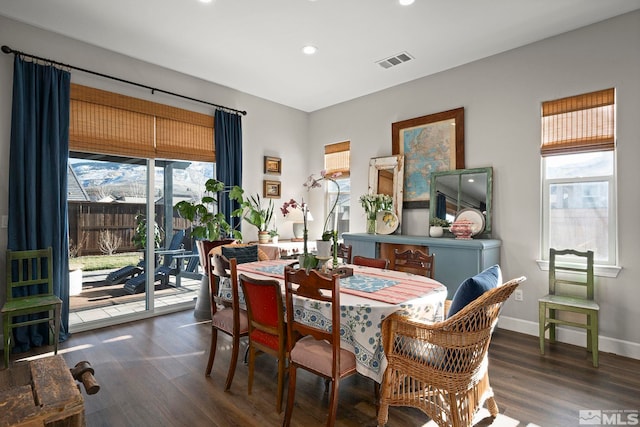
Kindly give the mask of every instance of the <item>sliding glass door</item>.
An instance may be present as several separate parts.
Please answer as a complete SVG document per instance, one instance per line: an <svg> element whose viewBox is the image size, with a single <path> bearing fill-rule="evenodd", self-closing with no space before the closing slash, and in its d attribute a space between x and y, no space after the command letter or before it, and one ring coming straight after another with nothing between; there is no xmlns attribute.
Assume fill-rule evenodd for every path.
<svg viewBox="0 0 640 427"><path fill-rule="evenodd" d="M72 332L193 306L200 285L201 269L185 221L174 214L173 206L180 200L198 197L205 180L213 176L213 164L181 161L137 159L81 153L72 153L69 160L68 181L70 253L70 328Z"/></svg>

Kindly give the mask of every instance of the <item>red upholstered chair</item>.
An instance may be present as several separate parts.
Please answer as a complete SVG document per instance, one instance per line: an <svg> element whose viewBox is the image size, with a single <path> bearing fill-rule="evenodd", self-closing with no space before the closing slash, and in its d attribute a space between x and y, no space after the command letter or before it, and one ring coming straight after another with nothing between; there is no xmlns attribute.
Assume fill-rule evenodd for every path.
<svg viewBox="0 0 640 427"><path fill-rule="evenodd" d="M238 278L237 271L237 261L234 257L228 260L222 255L216 254L214 257L214 263L217 264L216 271L221 276L211 275L210 279L211 310L212 318L212 331L211 342L208 361L206 371L206 376L210 376L216 352L218 331L228 334L232 339L232 353L225 385L225 390L229 390L231 386L236 368L239 350L239 342L241 337L248 336L248 323L247 314L245 310L240 309L239 304ZM219 281L225 278L231 281L232 298L231 301L223 301L218 298L218 289ZM225 267L228 262L229 272L228 274ZM225 307L218 310L218 304L222 305Z"/></svg>
<svg viewBox="0 0 640 427"><path fill-rule="evenodd" d="M400 252L395 248L391 262L390 270L402 271L425 276L433 279L435 272L435 254L429 255L419 250L408 250Z"/></svg>
<svg viewBox="0 0 640 427"><path fill-rule="evenodd" d="M389 264L389 260L384 258L371 258L360 256L353 256L353 264L356 265L366 266L383 269L387 269Z"/></svg>
<svg viewBox="0 0 640 427"><path fill-rule="evenodd" d="M279 413L281 411L284 385L284 377L286 366L286 330L284 316L284 305L280 283L276 280L259 280L240 274L239 280L247 306L249 333L248 392L250 396L252 389L256 352L260 351L275 356L278 360L278 377L276 407Z"/></svg>
<svg viewBox="0 0 640 427"><path fill-rule="evenodd" d="M294 402L296 382L296 373L298 368L303 368L332 382L327 426L333 426L336 420L339 384L340 380L357 372L355 354L340 348L340 306L339 279L337 275L326 277L314 270L308 273L303 269L294 269L288 266L285 269L287 333L289 356L289 387L284 422L285 427L290 425ZM331 304L331 326L330 330L318 328L303 322L295 316L294 299L299 297L308 300L312 303ZM294 341L294 337L300 337L299 341Z"/></svg>

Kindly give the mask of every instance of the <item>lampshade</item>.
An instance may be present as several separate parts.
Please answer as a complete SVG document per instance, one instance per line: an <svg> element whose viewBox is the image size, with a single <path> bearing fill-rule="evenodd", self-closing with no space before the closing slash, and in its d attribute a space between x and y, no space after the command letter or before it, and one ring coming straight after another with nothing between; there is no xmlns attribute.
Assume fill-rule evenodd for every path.
<svg viewBox="0 0 640 427"><path fill-rule="evenodd" d="M303 213L301 209L291 209L287 215L286 220L292 222L303 222ZM313 218L310 212L311 211L307 211L307 221L313 221Z"/></svg>

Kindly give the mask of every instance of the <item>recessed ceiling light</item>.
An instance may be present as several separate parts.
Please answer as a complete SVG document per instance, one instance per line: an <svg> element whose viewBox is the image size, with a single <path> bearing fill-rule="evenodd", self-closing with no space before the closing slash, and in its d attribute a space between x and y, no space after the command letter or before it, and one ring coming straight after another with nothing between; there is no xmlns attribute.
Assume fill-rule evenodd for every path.
<svg viewBox="0 0 640 427"><path fill-rule="evenodd" d="M304 46L302 50L303 52L304 53L308 55L312 55L316 53L317 52L317 48L316 47L311 45L306 45L308 46Z"/></svg>
<svg viewBox="0 0 640 427"><path fill-rule="evenodd" d="M413 4L415 0L399 0L399 4L403 6L407 6Z"/></svg>
<svg viewBox="0 0 640 427"><path fill-rule="evenodd" d="M198 0L201 2L207 4L205 3L210 3L213 1L211 0Z"/></svg>

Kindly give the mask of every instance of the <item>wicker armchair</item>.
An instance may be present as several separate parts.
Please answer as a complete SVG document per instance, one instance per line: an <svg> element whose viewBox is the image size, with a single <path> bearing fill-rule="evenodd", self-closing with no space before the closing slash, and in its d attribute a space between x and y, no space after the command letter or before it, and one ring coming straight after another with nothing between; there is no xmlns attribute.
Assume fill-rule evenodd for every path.
<svg viewBox="0 0 640 427"><path fill-rule="evenodd" d="M388 363L381 386L378 422L381 427L387 423L389 406L413 406L424 412L439 426L471 426L474 415L486 400L489 411L494 418L499 412L489 382L487 353L492 332L496 324L502 304L525 278L521 277L486 292L451 317L441 322L428 324L402 317L395 314L384 320L382 328L383 344Z"/></svg>

